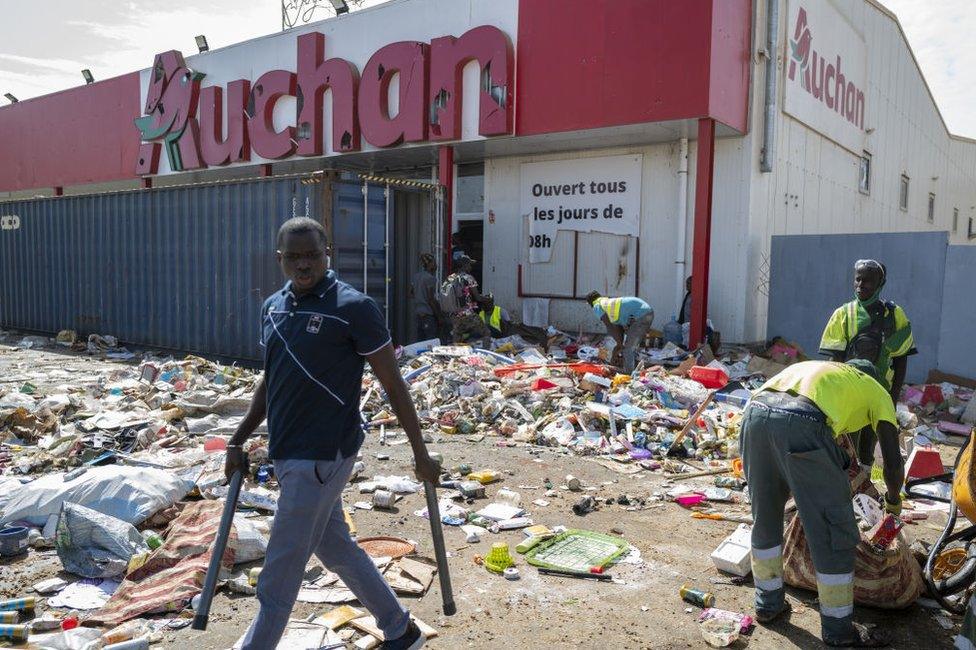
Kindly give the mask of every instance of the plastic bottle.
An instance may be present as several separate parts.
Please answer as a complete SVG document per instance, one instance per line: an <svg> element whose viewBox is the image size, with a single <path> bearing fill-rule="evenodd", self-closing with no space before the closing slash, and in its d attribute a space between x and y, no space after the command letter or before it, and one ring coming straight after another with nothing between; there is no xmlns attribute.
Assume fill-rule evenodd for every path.
<svg viewBox="0 0 976 650"><path fill-rule="evenodd" d="M160 547L163 543L163 539L155 532L151 530L144 530L142 535L150 549L154 550Z"/></svg>
<svg viewBox="0 0 976 650"><path fill-rule="evenodd" d="M126 622L106 632L100 637L103 644L108 645L120 643L137 637L150 632L147 625L141 621L136 620Z"/></svg>
<svg viewBox="0 0 976 650"><path fill-rule="evenodd" d="M102 650L149 650L149 634L145 634L138 637L118 643L104 646Z"/></svg>

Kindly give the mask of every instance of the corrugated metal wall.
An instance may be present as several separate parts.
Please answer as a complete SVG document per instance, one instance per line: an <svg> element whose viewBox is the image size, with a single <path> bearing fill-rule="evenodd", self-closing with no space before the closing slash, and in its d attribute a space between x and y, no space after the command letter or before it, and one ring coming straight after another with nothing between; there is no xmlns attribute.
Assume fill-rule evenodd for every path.
<svg viewBox="0 0 976 650"><path fill-rule="evenodd" d="M85 196L0 203L0 214L20 216L20 228L0 231L0 323L2 327L53 333L63 329L114 335L126 343L251 360L259 359L259 310L264 298L284 282L274 258L276 231L281 222L294 215L321 218L321 184L303 184L300 176Z"/></svg>

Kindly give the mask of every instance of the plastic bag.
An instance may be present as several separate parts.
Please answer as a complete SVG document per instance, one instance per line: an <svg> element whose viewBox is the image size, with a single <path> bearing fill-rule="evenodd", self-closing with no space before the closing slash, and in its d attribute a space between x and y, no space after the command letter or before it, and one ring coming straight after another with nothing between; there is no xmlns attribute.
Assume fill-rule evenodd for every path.
<svg viewBox="0 0 976 650"><path fill-rule="evenodd" d="M235 515L233 525L237 533L234 557L235 564L239 564L256 561L265 557L268 543L267 525L262 526L260 522L248 519L240 515Z"/></svg>
<svg viewBox="0 0 976 650"><path fill-rule="evenodd" d="M63 473L50 474L23 486L0 498L0 524L15 521L24 521L35 527L43 526L51 514L57 515L65 501L85 506L135 525L139 524L157 512L171 506L184 497L194 486L193 480L178 476L174 472L152 468L110 465L91 468L66 482Z"/></svg>
<svg viewBox="0 0 976 650"><path fill-rule="evenodd" d="M65 502L62 506L55 539L57 553L65 570L84 577L93 578L113 578L124 574L131 556L149 549L139 532L131 524L80 505Z"/></svg>

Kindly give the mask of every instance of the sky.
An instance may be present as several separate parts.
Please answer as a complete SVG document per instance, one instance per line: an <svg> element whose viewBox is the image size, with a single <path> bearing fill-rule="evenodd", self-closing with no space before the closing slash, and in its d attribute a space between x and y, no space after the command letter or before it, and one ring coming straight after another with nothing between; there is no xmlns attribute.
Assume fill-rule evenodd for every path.
<svg viewBox="0 0 976 650"><path fill-rule="evenodd" d="M10 92L22 100L82 84L81 69L88 68L100 80L151 66L155 53L177 48L187 54L196 52L194 36L205 34L212 49L278 31L281 27L281 0L47 0L36 2L0 0L4 18L0 24L0 94ZM976 138L976 48L971 37L976 28L976 3L972 0L882 0L899 18L951 133ZM324 9L315 14L316 21L329 15ZM384 0L365 0L365 6L378 4Z"/></svg>

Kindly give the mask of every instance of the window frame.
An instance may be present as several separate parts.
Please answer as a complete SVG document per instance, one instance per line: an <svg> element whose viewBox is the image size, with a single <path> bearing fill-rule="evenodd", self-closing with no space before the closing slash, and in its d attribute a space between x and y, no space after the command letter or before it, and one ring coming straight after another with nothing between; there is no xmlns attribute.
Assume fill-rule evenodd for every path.
<svg viewBox="0 0 976 650"><path fill-rule="evenodd" d="M861 194L870 196L871 190L872 154L865 150L859 158L859 169L858 187Z"/></svg>

